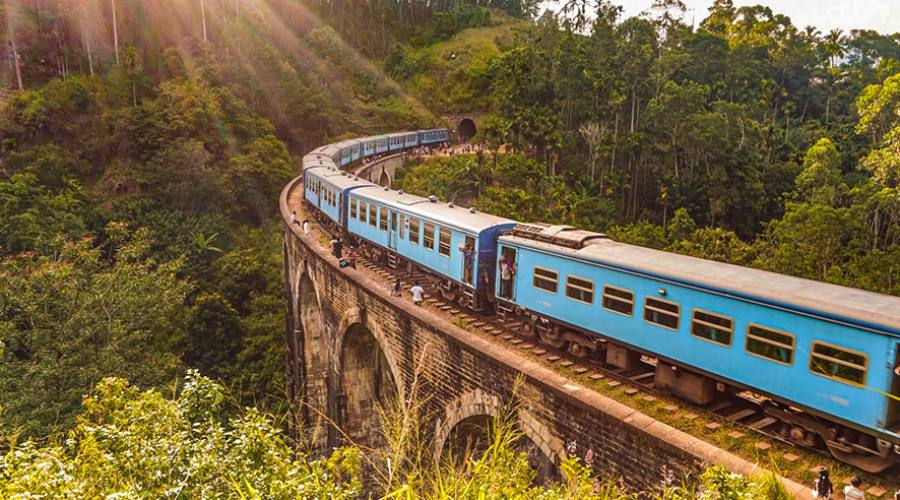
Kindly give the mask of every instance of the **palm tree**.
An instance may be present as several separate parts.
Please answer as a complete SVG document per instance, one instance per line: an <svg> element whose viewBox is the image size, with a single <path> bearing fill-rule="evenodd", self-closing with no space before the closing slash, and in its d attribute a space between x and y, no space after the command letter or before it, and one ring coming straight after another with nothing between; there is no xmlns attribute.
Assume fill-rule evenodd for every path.
<svg viewBox="0 0 900 500"><path fill-rule="evenodd" d="M823 39L822 44L822 48L828 58L830 67L833 68L835 65L835 59L843 56L845 52L842 44L844 40L842 29L832 29Z"/></svg>

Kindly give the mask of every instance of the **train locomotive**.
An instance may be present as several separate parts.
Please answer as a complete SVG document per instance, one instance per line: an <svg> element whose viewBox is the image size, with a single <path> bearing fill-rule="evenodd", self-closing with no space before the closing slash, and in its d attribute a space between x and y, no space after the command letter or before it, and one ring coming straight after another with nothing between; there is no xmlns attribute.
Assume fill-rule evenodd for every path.
<svg viewBox="0 0 900 500"><path fill-rule="evenodd" d="M745 393L758 400L784 440L828 451L834 457L869 472L879 473L900 461L900 378L895 371L900 363L900 298L615 242L604 235L567 226L524 223L378 186L339 169L360 158L449 141L446 128L362 138L319 147L303 159L304 200L325 227L354 241L373 259L423 275L447 299L469 309L521 322L545 344L625 370L642 363L654 365L655 386L699 405L711 405L723 398Z"/></svg>

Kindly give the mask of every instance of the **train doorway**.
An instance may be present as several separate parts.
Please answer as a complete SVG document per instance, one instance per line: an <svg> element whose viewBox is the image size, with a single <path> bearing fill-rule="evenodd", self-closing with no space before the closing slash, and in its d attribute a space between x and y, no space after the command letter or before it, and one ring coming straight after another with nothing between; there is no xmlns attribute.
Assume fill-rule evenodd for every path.
<svg viewBox="0 0 900 500"><path fill-rule="evenodd" d="M391 210L389 215L390 219L389 231L388 240L388 245L391 250L397 250L398 230L398 223L397 219L398 215L395 211Z"/></svg>
<svg viewBox="0 0 900 500"><path fill-rule="evenodd" d="M499 297L509 300L513 300L515 293L514 289L516 266L516 249L504 246L501 250L501 256L498 263L498 267L500 276L500 282Z"/></svg>
<svg viewBox="0 0 900 500"><path fill-rule="evenodd" d="M896 432L900 427L900 401L894 398L900 397L900 375L897 374L900 369L900 343L896 347L895 360L890 395L894 397L888 397L888 408L886 421L887 423L886 427L890 430Z"/></svg>
<svg viewBox="0 0 900 500"><path fill-rule="evenodd" d="M475 240L473 237L466 235L464 246L462 250L463 256L463 280L466 284L473 285L474 283L474 272L475 250Z"/></svg>

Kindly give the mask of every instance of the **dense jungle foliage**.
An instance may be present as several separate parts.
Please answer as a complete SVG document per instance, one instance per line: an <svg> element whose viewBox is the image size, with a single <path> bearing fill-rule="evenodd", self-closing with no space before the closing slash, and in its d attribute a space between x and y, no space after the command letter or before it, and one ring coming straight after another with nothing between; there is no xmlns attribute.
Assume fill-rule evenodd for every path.
<svg viewBox="0 0 900 500"><path fill-rule="evenodd" d="M398 184L409 192L432 194L520 220L564 223L607 233L618 240L887 293L900 293L900 34L884 35L865 30L818 32L814 27L800 28L766 7L734 7L730 0L716 0L696 29L683 21L684 6L679 0L659 0L642 16L621 20L619 7L607 2L584 3L574 0L562 7L567 16L545 14L533 23L498 22L485 38L483 30L470 30L430 46L399 45L387 59L386 68L423 100L459 113L474 104L483 117L478 137L489 150L469 157L441 158L406 172ZM520 154L497 156L500 144Z"/></svg>
<svg viewBox="0 0 900 500"><path fill-rule="evenodd" d="M280 189L299 169L299 156L320 144L349 136L439 125L443 114L475 113L482 117L478 136L490 149L478 155L437 160L405 173L402 185L519 219L570 223L632 242L900 295L900 63L900 37L867 31L820 33L761 7L740 7L718 0L697 28L685 24L679 0L658 0L646 15L622 20L618 8L607 2L564 4L560 15L542 14L533 0L454 2L320 0L21 0L0 3L0 33L7 50L0 72L0 448L0 497L43 491L47 497L81 498L108 494L204 497L352 497L360 492L359 469L367 457L351 447L320 463L291 453L282 434L284 340L281 246L275 203ZM533 490L525 457L499 445L486 460L453 472L416 469L381 488L398 496L469 497L502 492L510 497L623 498L614 484L593 485L584 463L568 463L563 484ZM771 481L755 482L712 469L703 480L709 499L724 487L760 498Z"/></svg>

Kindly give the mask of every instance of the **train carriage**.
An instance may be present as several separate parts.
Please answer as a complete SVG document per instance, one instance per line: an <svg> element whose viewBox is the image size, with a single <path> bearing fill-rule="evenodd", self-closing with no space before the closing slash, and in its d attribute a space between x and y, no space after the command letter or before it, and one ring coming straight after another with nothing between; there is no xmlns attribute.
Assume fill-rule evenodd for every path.
<svg viewBox="0 0 900 500"><path fill-rule="evenodd" d="M449 129L431 129L429 130L421 130L417 131L419 137L418 141L420 145L426 145L445 142L449 141Z"/></svg>
<svg viewBox="0 0 900 500"><path fill-rule="evenodd" d="M867 470L878 470L894 462L892 444L899 444L900 405L888 394L897 393L898 378L892 372L897 363L900 332L900 298L893 297L615 242L595 233L529 224L499 238L499 252L517 264L511 289L497 290L498 298L578 332L594 332L614 342L605 354L607 362L628 368L627 350L657 355L657 384L699 404L712 403L718 380L741 389L749 389L803 409L804 415L780 415L800 431L818 434L835 456ZM820 416L837 417L845 427L837 428L817 422ZM672 367L687 367L704 376L672 375Z"/></svg>
<svg viewBox="0 0 900 500"><path fill-rule="evenodd" d="M424 269L436 274L442 280L439 284L447 297L456 300L469 300L476 309L481 308L485 290L491 290L493 283L493 268L496 257L496 242L499 232L513 228L515 221L439 202L434 198L424 198L378 187L365 187L349 193L349 213L347 228L349 232Z"/></svg>
<svg viewBox="0 0 900 500"><path fill-rule="evenodd" d="M333 167L315 167L304 170L304 197L307 202L318 209L319 213L326 218L328 222L336 228L346 228L347 216L346 204L347 196L352 190L365 187L374 186L371 182L360 179Z"/></svg>
<svg viewBox="0 0 900 500"><path fill-rule="evenodd" d="M377 153L377 149L379 141L383 136L372 136L370 137L366 137L360 140L363 142L362 156L367 157L371 156Z"/></svg>
<svg viewBox="0 0 900 500"><path fill-rule="evenodd" d="M341 159L340 166L343 167L354 161L356 161L361 157L362 149L362 143L357 140L342 141L338 146L341 148Z"/></svg>

